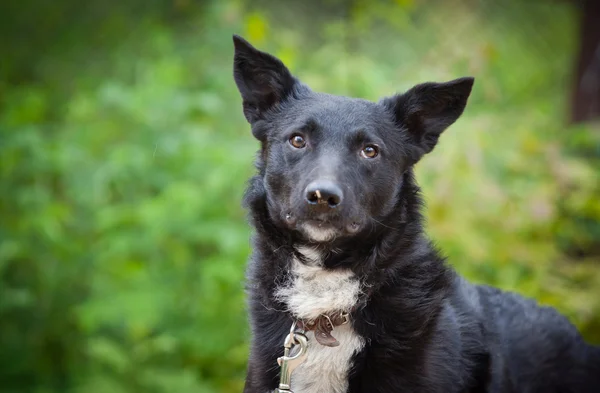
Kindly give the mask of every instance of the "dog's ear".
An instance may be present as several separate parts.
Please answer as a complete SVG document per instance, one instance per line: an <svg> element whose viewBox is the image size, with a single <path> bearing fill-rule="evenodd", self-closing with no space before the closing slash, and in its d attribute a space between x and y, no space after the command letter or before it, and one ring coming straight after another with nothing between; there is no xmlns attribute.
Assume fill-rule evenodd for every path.
<svg viewBox="0 0 600 393"><path fill-rule="evenodd" d="M283 100L291 93L296 81L289 71L281 61L272 55L258 50L240 36L234 35L233 40L235 49L234 60L234 78L243 100L243 111L247 120L252 123L261 118L267 110Z"/></svg>
<svg viewBox="0 0 600 393"><path fill-rule="evenodd" d="M395 117L397 125L408 132L410 141L413 146L413 162L417 161L425 154L430 152L435 146L441 133L458 119L464 110L475 79L471 77L464 77L444 83L436 83L430 82L417 85L403 94L383 99L381 103L391 111Z"/></svg>

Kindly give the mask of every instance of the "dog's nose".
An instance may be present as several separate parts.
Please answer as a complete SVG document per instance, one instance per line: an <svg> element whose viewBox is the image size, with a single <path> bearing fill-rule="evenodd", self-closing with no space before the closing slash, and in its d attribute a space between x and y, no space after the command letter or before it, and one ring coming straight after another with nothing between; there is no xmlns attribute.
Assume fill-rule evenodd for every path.
<svg viewBox="0 0 600 393"><path fill-rule="evenodd" d="M305 191L305 200L311 205L326 205L332 208L336 207L341 204L343 197L342 189L334 183L330 181L315 181L308 185Z"/></svg>

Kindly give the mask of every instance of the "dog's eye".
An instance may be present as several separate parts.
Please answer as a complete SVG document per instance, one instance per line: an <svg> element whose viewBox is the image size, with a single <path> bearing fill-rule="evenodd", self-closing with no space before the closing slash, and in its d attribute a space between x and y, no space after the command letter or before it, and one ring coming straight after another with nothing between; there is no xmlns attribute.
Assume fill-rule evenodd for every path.
<svg viewBox="0 0 600 393"><path fill-rule="evenodd" d="M379 153L379 148L375 145L367 145L362 149L360 154L363 158L367 158L371 159L377 157Z"/></svg>
<svg viewBox="0 0 600 393"><path fill-rule="evenodd" d="M304 148L306 146L306 142L304 138L302 136L295 134L297 135L293 135L289 140L289 143L294 147L298 149Z"/></svg>

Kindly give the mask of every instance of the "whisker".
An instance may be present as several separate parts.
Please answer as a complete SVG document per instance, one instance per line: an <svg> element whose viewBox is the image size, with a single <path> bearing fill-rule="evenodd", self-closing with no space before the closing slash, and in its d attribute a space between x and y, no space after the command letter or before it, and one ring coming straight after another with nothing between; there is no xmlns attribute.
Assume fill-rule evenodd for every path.
<svg viewBox="0 0 600 393"><path fill-rule="evenodd" d="M373 218L372 219L372 220L385 227L389 229L395 230L399 230L399 228L397 228L391 227Z"/></svg>

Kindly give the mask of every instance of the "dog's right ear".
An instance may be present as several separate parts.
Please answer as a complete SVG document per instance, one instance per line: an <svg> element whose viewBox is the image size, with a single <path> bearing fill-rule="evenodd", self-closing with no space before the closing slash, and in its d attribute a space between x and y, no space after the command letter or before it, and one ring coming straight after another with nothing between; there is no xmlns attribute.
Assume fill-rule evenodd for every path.
<svg viewBox="0 0 600 393"><path fill-rule="evenodd" d="M234 60L234 78L243 100L243 111L248 122L252 123L262 118L265 112L286 98L292 91L296 81L289 71L281 61L272 55L258 50L240 36L234 35L233 40L235 49Z"/></svg>
<svg viewBox="0 0 600 393"><path fill-rule="evenodd" d="M386 98L381 101L393 114L398 125L406 129L411 147L412 162L417 162L423 155L430 152L437 143L441 133L456 121L464 111L474 83L474 77L465 77L442 83L427 82L415 86L403 94Z"/></svg>

